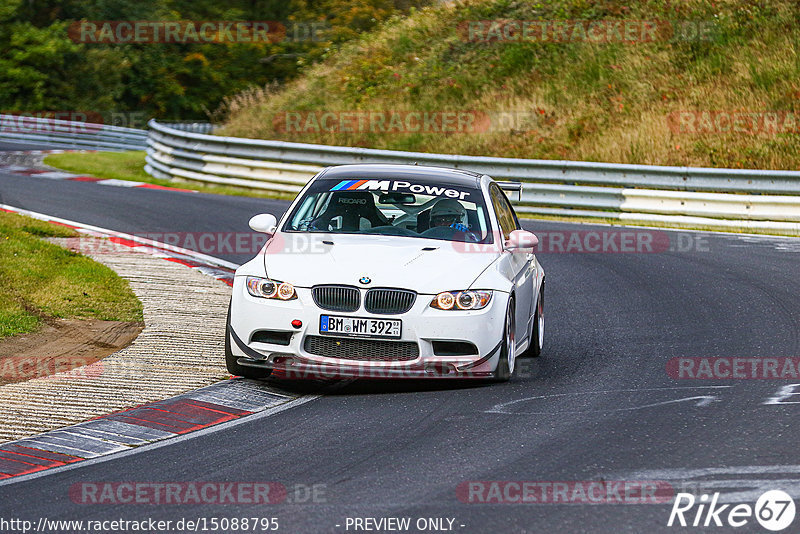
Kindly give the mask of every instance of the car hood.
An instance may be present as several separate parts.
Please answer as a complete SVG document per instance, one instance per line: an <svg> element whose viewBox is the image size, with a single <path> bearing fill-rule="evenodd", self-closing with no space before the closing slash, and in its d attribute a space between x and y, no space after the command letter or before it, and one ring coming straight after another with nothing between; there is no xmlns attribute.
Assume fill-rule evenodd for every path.
<svg viewBox="0 0 800 534"><path fill-rule="evenodd" d="M480 250L475 250L478 246L439 240L386 236L303 234L289 234L279 233L270 240L263 251L267 276L275 280L287 281L299 287L309 287L320 284L341 284L365 287L385 287L406 288L425 294L434 294L442 291L468 289L473 282L499 255L493 245L482 245ZM358 282L363 276L371 279L368 285Z"/></svg>

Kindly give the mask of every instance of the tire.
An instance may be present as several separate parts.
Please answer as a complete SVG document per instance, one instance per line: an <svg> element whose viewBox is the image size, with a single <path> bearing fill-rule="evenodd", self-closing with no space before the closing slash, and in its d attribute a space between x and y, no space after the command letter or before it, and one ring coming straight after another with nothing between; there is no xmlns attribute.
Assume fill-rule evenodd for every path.
<svg viewBox="0 0 800 534"><path fill-rule="evenodd" d="M252 368L239 365L237 361L238 357L233 354L231 350L230 335L230 327L231 309L229 303L229 307L226 322L225 340L224 345L226 366L228 371L231 375L252 379L261 379L268 378L272 373L272 369L264 369Z"/></svg>
<svg viewBox="0 0 800 534"><path fill-rule="evenodd" d="M494 374L493 381L498 382L506 382L510 380L513 375L516 368L514 353L515 349L514 324L514 303L513 298L509 302L506 313L502 342L498 363Z"/></svg>
<svg viewBox="0 0 800 534"><path fill-rule="evenodd" d="M544 286L542 285L537 304L529 346L523 355L525 357L529 357L536 358L540 356L542 352L544 337Z"/></svg>

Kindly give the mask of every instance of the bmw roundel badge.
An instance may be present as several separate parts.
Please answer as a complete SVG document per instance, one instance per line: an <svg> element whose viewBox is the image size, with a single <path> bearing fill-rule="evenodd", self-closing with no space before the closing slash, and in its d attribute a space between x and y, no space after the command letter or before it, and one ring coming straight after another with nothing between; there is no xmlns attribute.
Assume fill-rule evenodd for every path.
<svg viewBox="0 0 800 534"><path fill-rule="evenodd" d="M360 278L359 281L361 284L366 285L371 283L371 279L369 277L365 276L364 276Z"/></svg>

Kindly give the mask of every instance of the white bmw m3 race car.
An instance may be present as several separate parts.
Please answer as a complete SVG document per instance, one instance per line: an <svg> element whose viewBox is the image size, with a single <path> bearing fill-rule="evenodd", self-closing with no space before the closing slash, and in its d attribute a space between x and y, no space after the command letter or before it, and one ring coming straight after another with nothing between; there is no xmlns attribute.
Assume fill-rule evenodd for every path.
<svg viewBox="0 0 800 534"><path fill-rule="evenodd" d="M540 355L544 332L544 272L533 253L539 239L522 228L504 190L519 190L520 184L495 182L491 177L466 171L423 166L366 164L329 167L318 174L303 188L280 221L268 213L251 218L251 229L271 235L259 255L236 270L226 332L226 363L230 374L259 379L273 374L285 377L367 377L371 378L468 377L506 381L513 375L518 357Z"/></svg>

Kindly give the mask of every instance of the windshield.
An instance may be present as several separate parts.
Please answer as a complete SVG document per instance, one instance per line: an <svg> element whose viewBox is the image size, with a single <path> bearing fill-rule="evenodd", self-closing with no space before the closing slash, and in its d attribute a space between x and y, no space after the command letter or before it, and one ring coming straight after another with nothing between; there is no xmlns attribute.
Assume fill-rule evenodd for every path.
<svg viewBox="0 0 800 534"><path fill-rule="evenodd" d="M491 243L493 236L480 189L459 187L447 184L427 183L414 183L403 180L341 180L318 180L308 189L284 226L283 231L294 232L385 235L480 243Z"/></svg>

